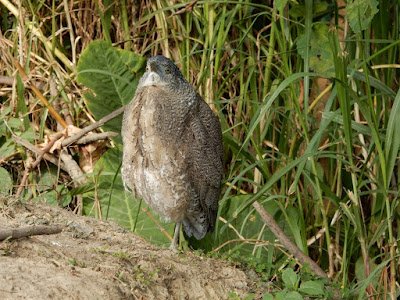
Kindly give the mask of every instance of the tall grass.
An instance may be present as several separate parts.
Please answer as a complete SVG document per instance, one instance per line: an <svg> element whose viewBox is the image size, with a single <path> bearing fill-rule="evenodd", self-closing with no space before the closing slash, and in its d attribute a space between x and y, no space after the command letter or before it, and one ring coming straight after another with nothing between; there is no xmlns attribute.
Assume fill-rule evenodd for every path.
<svg viewBox="0 0 400 300"><path fill-rule="evenodd" d="M77 124L87 117L82 114L86 109L79 92L73 92L75 66L66 65L70 61L75 63L80 52L94 39L101 39L144 56L163 54L175 60L185 76L211 106L220 119L224 135L225 169L224 188L220 203L219 218L213 240L213 249L235 236L243 239L243 243L231 242L220 251L240 251L244 255L252 255L269 264L266 270L271 276L292 259L271 245L276 241L250 205L255 201L261 203L275 218L297 245L324 268L332 279L353 290L355 295L395 296L398 288L399 253L398 158L400 141L399 44L399 2L385 0L379 1L379 11L365 29L354 32L344 17L346 5L340 1L304 1L261 4L255 1L143 1L138 3L127 1L50 1L38 2L21 1L26 9L23 16L13 17L6 8L2 10L1 34L8 43L2 42L0 68L4 75L11 76L13 68L10 58L17 57L26 64L26 69L46 84L53 73L62 84L64 97ZM21 106L24 98L15 99L10 90L1 89L1 112L18 100ZM256 239L270 242L269 246L246 243L246 239ZM52 123L44 111L40 117L46 119L42 131ZM29 102L29 114L35 114L33 104ZM33 34L33 28L41 28L41 33ZM45 43L43 37L51 37L52 41ZM318 40L318 27L323 31Z"/></svg>

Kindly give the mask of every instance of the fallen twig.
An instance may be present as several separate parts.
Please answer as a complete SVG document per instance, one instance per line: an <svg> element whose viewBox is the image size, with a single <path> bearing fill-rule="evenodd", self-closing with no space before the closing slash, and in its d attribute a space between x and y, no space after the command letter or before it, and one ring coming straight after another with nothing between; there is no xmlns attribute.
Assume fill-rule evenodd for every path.
<svg viewBox="0 0 400 300"><path fill-rule="evenodd" d="M318 264L317 264L308 256L291 241L279 226L272 216L256 201L252 205L257 211L260 215L263 220L274 234L283 246L287 249L303 264L308 263L309 265L309 269L316 274L322 277L328 277L328 275L322 270Z"/></svg>
<svg viewBox="0 0 400 300"><path fill-rule="evenodd" d="M78 164L73 158L70 154L68 154L66 150L62 149L60 155L61 160L64 162L66 168L68 173L74 181L78 183L78 184L82 184L86 183L86 179L84 176L84 174Z"/></svg>
<svg viewBox="0 0 400 300"><path fill-rule="evenodd" d="M106 132L102 133L96 133L89 135L83 137L72 143L75 144L86 144L91 143L95 141L102 140L113 137L118 136L118 133L112 132Z"/></svg>
<svg viewBox="0 0 400 300"><path fill-rule="evenodd" d="M14 141L20 144L32 152L38 155L40 155L42 151L42 150L33 145L29 142L24 139L19 137L15 135L13 135L13 139L16 140ZM58 158L51 154L47 153L46 152L43 156L44 159L48 161L49 161L55 165L59 165L60 163L60 168L65 171L68 172L68 170L63 162L59 162Z"/></svg>
<svg viewBox="0 0 400 300"><path fill-rule="evenodd" d="M302 263L309 263L309 267L311 271L318 275L322 277L328 277L328 275L308 256L291 241L280 227L273 217L256 201L252 205L257 211L260 215L264 222L274 234L283 246L293 254L295 258L299 260ZM247 194L245 191L241 190L239 191L243 194ZM234 189L237 190L237 186L233 186ZM230 185L228 182L227 184L229 187Z"/></svg>
<svg viewBox="0 0 400 300"><path fill-rule="evenodd" d="M38 164L39 164L43 157L51 148L56 141L60 139L63 135L63 133L58 133L48 144L41 152L35 161L32 165L30 169L32 169L36 168ZM22 180L17 192L15 196L17 198L19 198L25 185L25 183L29 175L29 169L28 167L25 171L25 173Z"/></svg>
<svg viewBox="0 0 400 300"><path fill-rule="evenodd" d="M0 75L0 84L11 86L14 84L14 80L15 80L13 77ZM34 83L37 89L42 90L44 90L45 86L45 84L43 83Z"/></svg>
<svg viewBox="0 0 400 300"><path fill-rule="evenodd" d="M12 86L14 82L14 78L13 77L5 76L0 76L0 84L4 84L7 85Z"/></svg>
<svg viewBox="0 0 400 300"><path fill-rule="evenodd" d="M62 149L60 153L60 158L63 162L67 170L67 172L71 177L74 181L73 186L76 187L84 184L87 182L86 177L85 177L83 172L76 161L75 161L71 155L67 153L66 149ZM83 205L83 200L82 195L77 195L77 205L74 211L74 213L79 214L77 215L82 215Z"/></svg>
<svg viewBox="0 0 400 300"><path fill-rule="evenodd" d="M118 116L124 112L125 108L125 106L122 107L114 111L108 115L104 117L98 121L80 130L79 132L68 138L63 141L62 144L63 147L67 146L71 144L82 137L87 133L103 125L112 119Z"/></svg>
<svg viewBox="0 0 400 300"><path fill-rule="evenodd" d="M2 241L9 238L10 239L16 239L37 235L41 235L56 234L61 232L64 227L65 226L57 225L50 226L42 225L37 225L33 226L30 226L17 228L7 229L1 229L0 232L0 241Z"/></svg>

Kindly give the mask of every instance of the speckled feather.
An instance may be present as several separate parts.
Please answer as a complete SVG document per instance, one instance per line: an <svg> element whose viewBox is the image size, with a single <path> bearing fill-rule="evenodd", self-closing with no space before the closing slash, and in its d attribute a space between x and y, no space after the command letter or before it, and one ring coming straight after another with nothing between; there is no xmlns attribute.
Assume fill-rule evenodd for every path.
<svg viewBox="0 0 400 300"><path fill-rule="evenodd" d="M124 114L122 133L124 148L122 171L122 175L125 186L133 192L137 197L141 197L152 209L167 220L182 222L188 237L193 235L198 239L203 238L207 232L213 232L216 220L222 175L222 135L219 121L208 106L191 85L185 80L177 67L167 58L160 56L155 56L148 61L148 70L141 79L134 98L128 106Z"/></svg>

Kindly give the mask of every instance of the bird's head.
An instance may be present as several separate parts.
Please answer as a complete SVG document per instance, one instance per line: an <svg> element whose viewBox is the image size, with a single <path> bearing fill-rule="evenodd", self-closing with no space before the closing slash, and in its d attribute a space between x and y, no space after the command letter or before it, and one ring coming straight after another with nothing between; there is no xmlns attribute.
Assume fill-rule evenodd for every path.
<svg viewBox="0 0 400 300"><path fill-rule="evenodd" d="M140 81L140 86L153 86L163 88L171 88L177 85L182 85L181 81L186 81L183 77L178 67L169 59L163 56L158 55L150 58L147 63L146 71Z"/></svg>

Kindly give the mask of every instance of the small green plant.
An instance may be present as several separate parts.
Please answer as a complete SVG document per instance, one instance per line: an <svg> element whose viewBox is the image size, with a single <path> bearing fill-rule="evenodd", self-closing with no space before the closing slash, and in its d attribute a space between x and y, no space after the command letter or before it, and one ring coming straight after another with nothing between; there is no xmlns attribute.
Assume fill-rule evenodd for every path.
<svg viewBox="0 0 400 300"><path fill-rule="evenodd" d="M138 267L137 265L132 271L133 274L135 274L135 277L138 282L138 283L143 284L146 286L150 285L152 283L150 282L154 282L158 277L158 275L159 269L157 268L154 269L150 272L148 271L146 267L140 266Z"/></svg>
<svg viewBox="0 0 400 300"><path fill-rule="evenodd" d="M333 297L333 293L331 289L327 289L326 286L327 282L322 279L318 278L309 278L310 276L306 273L306 279L302 278L301 274L296 273L292 268L288 267L282 273L281 277L283 285L283 289L276 294L276 299L305 299L305 297L311 297L315 299L328 299Z"/></svg>
<svg viewBox="0 0 400 300"><path fill-rule="evenodd" d="M229 299L237 300L241 300L240 298L235 292L231 291L230 293L229 291Z"/></svg>
<svg viewBox="0 0 400 300"><path fill-rule="evenodd" d="M130 258L130 254L129 253L121 252L111 252L111 256L112 255L119 258Z"/></svg>
<svg viewBox="0 0 400 300"><path fill-rule="evenodd" d="M127 280L124 276L124 272L122 271L117 271L116 273L116 277L120 280L126 283L128 283L128 278Z"/></svg>
<svg viewBox="0 0 400 300"><path fill-rule="evenodd" d="M73 259L68 260L68 263L74 266L77 266L78 264L75 258L71 258Z"/></svg>

